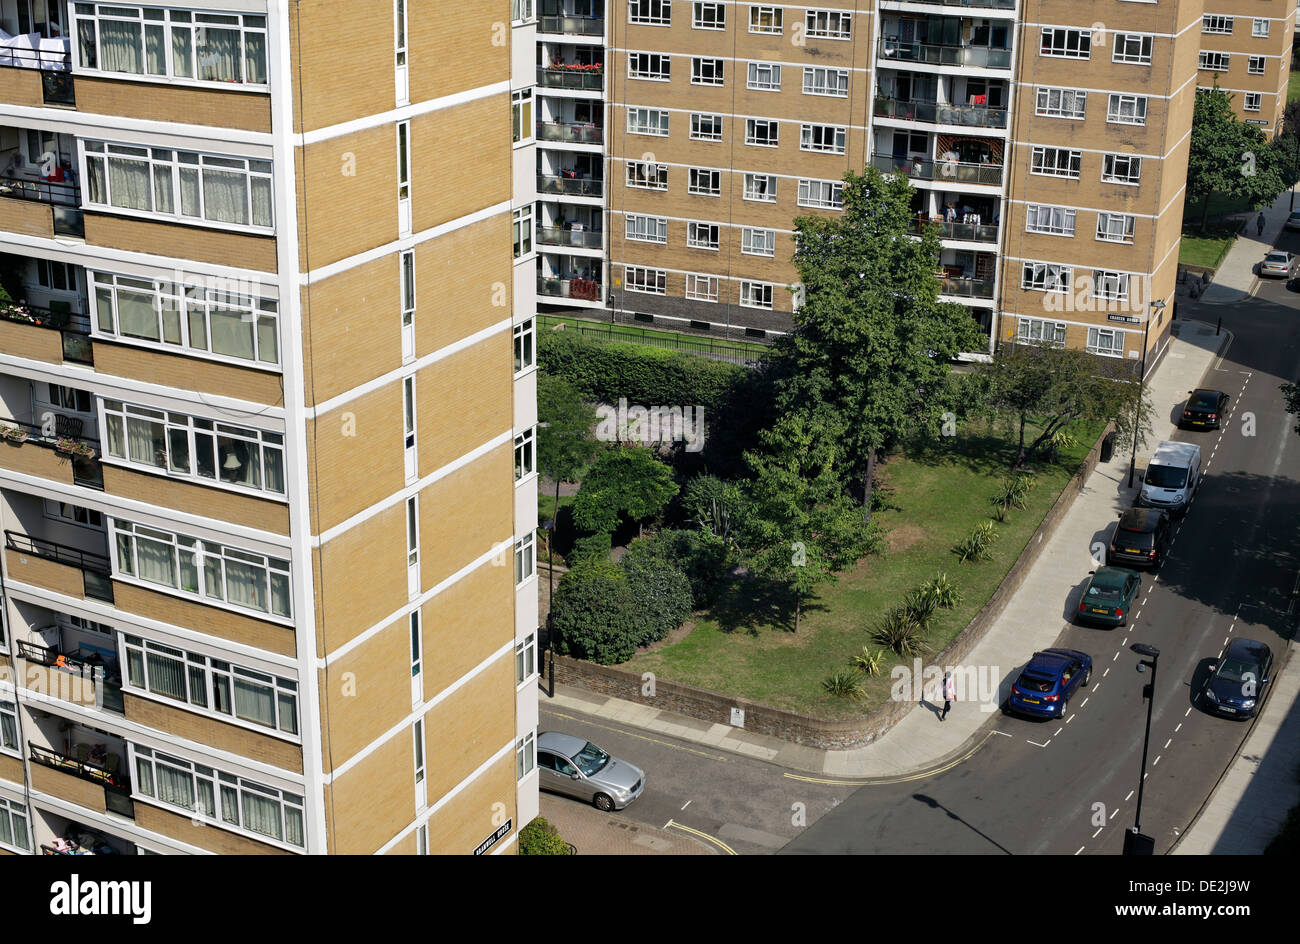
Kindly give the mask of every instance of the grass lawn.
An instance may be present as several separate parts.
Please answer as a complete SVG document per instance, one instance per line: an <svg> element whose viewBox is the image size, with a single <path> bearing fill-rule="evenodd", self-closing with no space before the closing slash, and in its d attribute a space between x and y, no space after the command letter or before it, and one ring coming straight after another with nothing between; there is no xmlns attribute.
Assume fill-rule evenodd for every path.
<svg viewBox="0 0 1300 944"><path fill-rule="evenodd" d="M584 337L646 344L650 346L680 350L686 353L727 353L756 358L769 356L772 350L768 345L740 340L721 339L653 329L636 326L566 316L538 315L537 319L539 330L551 329L562 323L581 329Z"/></svg>
<svg viewBox="0 0 1300 944"><path fill-rule="evenodd" d="M942 649L989 599L1097 437L1101 429L1073 430L1080 443L1053 465L1040 464L1027 509L1013 509L1000 529L990 562L960 564L950 547L993 513L992 500L1015 452L1008 441L984 428L961 437L924 443L890 459L881 469L891 507L875 515L887 532L888 552L868 559L806 603L799 634L793 633L793 613L781 595L765 596L755 583L739 583L679 641L634 657L623 668L824 717L860 715L882 704L889 696L889 668L903 660L892 656L879 677L864 680L866 698L856 701L826 694L821 682L866 645L879 648L869 637L877 617L900 602L907 591L943 570L960 586L964 599L954 610L942 610L927 636L933 654Z"/></svg>
<svg viewBox="0 0 1300 944"><path fill-rule="evenodd" d="M1214 231L1207 227L1207 234L1202 236L1183 234L1180 242L1179 262L1186 265L1193 265L1217 268L1223 261L1235 240L1235 235L1211 235Z"/></svg>
<svg viewBox="0 0 1300 944"><path fill-rule="evenodd" d="M1300 71L1292 71L1289 75L1287 97L1288 102L1300 99Z"/></svg>

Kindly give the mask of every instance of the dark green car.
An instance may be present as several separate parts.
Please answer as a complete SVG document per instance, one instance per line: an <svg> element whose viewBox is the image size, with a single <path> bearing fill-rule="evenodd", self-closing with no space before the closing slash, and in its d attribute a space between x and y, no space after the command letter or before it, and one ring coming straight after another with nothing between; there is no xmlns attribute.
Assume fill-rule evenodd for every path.
<svg viewBox="0 0 1300 944"><path fill-rule="evenodd" d="M1141 577L1133 571L1116 567L1103 567L1093 572L1090 580L1083 592L1076 615L1076 621L1111 626L1126 626L1141 586Z"/></svg>

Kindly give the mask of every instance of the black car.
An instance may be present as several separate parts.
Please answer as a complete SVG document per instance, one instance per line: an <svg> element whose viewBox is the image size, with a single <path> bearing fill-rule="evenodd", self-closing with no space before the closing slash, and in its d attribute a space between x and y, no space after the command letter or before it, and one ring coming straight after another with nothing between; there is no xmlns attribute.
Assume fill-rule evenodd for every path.
<svg viewBox="0 0 1300 944"><path fill-rule="evenodd" d="M1178 423L1181 428L1196 428L1215 429L1220 428L1230 396L1220 391L1209 389L1198 389L1189 392L1189 397Z"/></svg>
<svg viewBox="0 0 1300 944"><path fill-rule="evenodd" d="M1266 643L1244 638L1236 638L1230 643L1219 662L1209 666L1210 674L1201 695L1201 705L1209 711L1233 717L1251 717L1257 713L1264 696L1264 688L1270 681L1274 657Z"/></svg>
<svg viewBox="0 0 1300 944"><path fill-rule="evenodd" d="M1163 562L1171 535L1169 514L1161 510L1150 508L1132 508L1122 513L1110 541L1106 556L1106 565L1113 566L1119 564L1129 567L1157 567Z"/></svg>

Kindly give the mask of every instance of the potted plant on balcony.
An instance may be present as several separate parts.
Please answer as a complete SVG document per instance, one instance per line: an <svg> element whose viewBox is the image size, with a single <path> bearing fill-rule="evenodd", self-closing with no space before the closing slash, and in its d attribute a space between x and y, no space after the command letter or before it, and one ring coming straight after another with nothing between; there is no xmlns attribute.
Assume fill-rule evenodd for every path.
<svg viewBox="0 0 1300 944"><path fill-rule="evenodd" d="M18 425L0 424L0 437L10 442L21 443L27 439L28 433L25 427Z"/></svg>
<svg viewBox="0 0 1300 944"><path fill-rule="evenodd" d="M70 456L85 458L93 458L96 450L87 443L83 441L66 437L59 437L55 443L56 450Z"/></svg>

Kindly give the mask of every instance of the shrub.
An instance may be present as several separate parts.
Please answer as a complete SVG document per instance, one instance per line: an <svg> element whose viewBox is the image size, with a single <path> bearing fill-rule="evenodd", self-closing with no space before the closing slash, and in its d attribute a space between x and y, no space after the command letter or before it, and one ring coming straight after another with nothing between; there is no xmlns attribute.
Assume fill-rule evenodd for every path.
<svg viewBox="0 0 1300 944"><path fill-rule="evenodd" d="M569 562L575 565L586 560L609 560L612 548L612 534L605 532L599 532L576 539L569 555Z"/></svg>
<svg viewBox="0 0 1300 944"><path fill-rule="evenodd" d="M559 653L608 665L628 661L634 653L643 629L643 621L638 615L638 603L621 568L608 560L589 559L576 564L561 580L555 591L550 614Z"/></svg>
<svg viewBox="0 0 1300 944"><path fill-rule="evenodd" d="M637 607L636 612L640 619L641 629L638 645L644 645L661 640L672 630L684 623L690 615L692 607L692 590L687 578L674 564L663 558L645 554L633 556L629 553L620 564Z"/></svg>
<svg viewBox="0 0 1300 944"><path fill-rule="evenodd" d="M948 578L947 574L941 572L922 586L924 592L934 597L938 606L947 609L951 609L960 603L962 595L958 586Z"/></svg>
<svg viewBox="0 0 1300 944"><path fill-rule="evenodd" d="M869 677L875 677L879 675L883 666L885 654L883 650L873 650L864 646L861 652L852 658L851 663Z"/></svg>
<svg viewBox="0 0 1300 944"><path fill-rule="evenodd" d="M556 828L544 818L539 816L522 828L519 834L519 851L521 855L568 855L572 852L568 843L561 838Z"/></svg>
<svg viewBox="0 0 1300 944"><path fill-rule="evenodd" d="M938 606L938 602L932 595L927 593L923 585L910 590L905 599L902 607L909 619L918 626L921 631L927 630L933 622Z"/></svg>
<svg viewBox="0 0 1300 944"><path fill-rule="evenodd" d="M1036 483L1030 474L1022 472L1007 477L1001 483L992 502L1004 511L1012 507L1019 508L1026 507L1028 496Z"/></svg>
<svg viewBox="0 0 1300 944"><path fill-rule="evenodd" d="M861 683L861 676L859 672L851 670L840 669L835 671L823 681L823 687L830 695L858 699L863 697L865 692Z"/></svg>
<svg viewBox="0 0 1300 944"><path fill-rule="evenodd" d="M873 638L898 654L903 656L918 655L926 651L928 647L922 636L923 629L918 625L904 605L888 611L877 624L873 632Z"/></svg>
<svg viewBox="0 0 1300 944"><path fill-rule="evenodd" d="M991 546L998 537L998 533L992 521L983 521L976 526L971 535L954 546L953 550L962 562L969 562L989 559L991 555L989 550Z"/></svg>
<svg viewBox="0 0 1300 944"><path fill-rule="evenodd" d="M706 532L679 530L665 530L633 542L624 561L649 555L671 564L684 574L690 586L693 607L707 606L716 596L725 578L730 555L722 540Z"/></svg>

